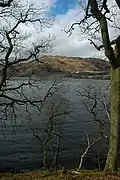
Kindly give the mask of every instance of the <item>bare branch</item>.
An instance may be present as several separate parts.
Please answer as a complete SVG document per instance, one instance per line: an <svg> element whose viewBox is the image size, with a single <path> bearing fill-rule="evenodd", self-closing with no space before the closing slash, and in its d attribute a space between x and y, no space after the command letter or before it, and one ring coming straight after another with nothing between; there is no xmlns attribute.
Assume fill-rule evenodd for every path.
<svg viewBox="0 0 120 180"><path fill-rule="evenodd" d="M93 140L91 143L87 132L85 129L85 133L87 141L87 146L84 152L81 156L81 157L78 169L77 168L78 173L81 169L83 163L83 159L88 152L91 147L97 142L101 139L99 138L98 138L94 140Z"/></svg>
<svg viewBox="0 0 120 180"><path fill-rule="evenodd" d="M107 89L104 90L99 88L99 90L97 89L93 86L82 86L82 87L84 91L84 93L79 90L78 89L77 94L85 98L84 99L82 102L82 106L83 105L90 115L92 115L92 119L97 125L99 135L105 138L106 138L105 132L105 128L106 124L110 124L109 119L106 120L106 115L105 118L101 119L100 120L99 113L103 112L103 113L105 112L106 114L106 109L108 112L107 106L104 102L103 97L105 96L107 98L105 95L105 94L107 90ZM101 97L100 95L101 93ZM108 116L107 117L108 119Z"/></svg>
<svg viewBox="0 0 120 180"><path fill-rule="evenodd" d="M90 44L93 44L96 49L100 51L103 47L104 49L104 45L103 44L99 46L96 45L93 41L94 40L88 39L90 42ZM110 44L113 45L116 43L116 39L112 41L111 40Z"/></svg>
<svg viewBox="0 0 120 180"><path fill-rule="evenodd" d="M8 6L9 8L10 6L13 1L14 0L8 0L8 2L4 2L5 1L3 0L0 1L4 1L2 2L0 2L0 7L4 7L3 8Z"/></svg>
<svg viewBox="0 0 120 180"><path fill-rule="evenodd" d="M110 12L107 5L107 0L103 0L101 11L104 9L105 10L105 14Z"/></svg>
<svg viewBox="0 0 120 180"><path fill-rule="evenodd" d="M120 10L120 1L119 0L115 0L119 8Z"/></svg>
<svg viewBox="0 0 120 180"><path fill-rule="evenodd" d="M116 62L114 52L112 47L111 46L109 35L107 21L105 15L103 15L100 11L98 7L97 1L95 0L90 0L91 11L92 13L98 21L100 24L101 32L103 43L104 48L105 50L105 54L108 58L109 59L111 64L113 68L116 68Z"/></svg>

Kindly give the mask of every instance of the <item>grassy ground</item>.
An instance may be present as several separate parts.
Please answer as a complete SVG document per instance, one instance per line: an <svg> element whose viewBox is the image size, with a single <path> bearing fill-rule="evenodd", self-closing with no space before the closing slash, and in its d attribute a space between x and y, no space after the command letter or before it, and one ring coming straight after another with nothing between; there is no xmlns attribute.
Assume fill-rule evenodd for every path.
<svg viewBox="0 0 120 180"><path fill-rule="evenodd" d="M60 171L51 173L47 172L33 172L17 174L12 174L8 173L4 174L0 174L0 180L120 180L120 173L110 174L109 175L102 173L104 172L87 171L82 171L78 174L72 173L74 172L69 171L65 173L63 173Z"/></svg>

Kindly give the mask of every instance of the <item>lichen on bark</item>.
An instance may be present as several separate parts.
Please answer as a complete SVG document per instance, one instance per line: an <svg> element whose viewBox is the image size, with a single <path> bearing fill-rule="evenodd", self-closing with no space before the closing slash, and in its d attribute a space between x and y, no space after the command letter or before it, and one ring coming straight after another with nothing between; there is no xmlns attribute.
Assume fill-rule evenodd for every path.
<svg viewBox="0 0 120 180"><path fill-rule="evenodd" d="M120 137L120 67L118 67L115 69L111 68L111 79L110 96L110 130L110 136L109 147L108 154L106 162L106 165L104 170L108 172L112 172L118 170L119 166L119 161L120 141L119 143Z"/></svg>

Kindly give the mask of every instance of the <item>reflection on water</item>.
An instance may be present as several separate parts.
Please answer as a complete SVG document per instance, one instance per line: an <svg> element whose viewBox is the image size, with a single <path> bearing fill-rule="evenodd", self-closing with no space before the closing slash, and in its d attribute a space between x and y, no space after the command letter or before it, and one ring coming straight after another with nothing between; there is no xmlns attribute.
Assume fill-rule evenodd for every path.
<svg viewBox="0 0 120 180"><path fill-rule="evenodd" d="M62 127L62 137L61 144L60 161L59 163L63 166L69 167L73 167L77 164L79 160L80 154L82 154L87 144L86 143L85 134L84 130L82 126L88 131L89 137L93 137L97 136L97 128L96 124L92 120L92 116L86 111L81 102L83 101L84 97L76 95L78 90L83 90L83 82L84 86L93 85L97 88L104 88L109 85L109 81L97 80L65 79L61 79L63 80L59 83L64 85L61 89L61 95L67 99L70 103L70 107L72 110L72 117L62 119L63 124ZM28 124L29 120L28 113L27 115L26 110L23 106L16 109L18 117L17 120L17 124L14 123L14 119L12 122L12 116L9 116L9 121L6 122L7 126L2 133L1 130L0 141L1 145L0 150L0 161L2 165L0 168L9 167L15 168L16 170L37 169L42 166L42 156L43 158L40 142L34 137ZM31 89L27 87L23 91L31 98L36 97L37 99L43 97L53 80L51 80L44 82L37 82L38 88ZM37 125L38 128L44 126L44 123L47 116L46 110L43 109L40 115L36 108L33 108L31 105L30 109L30 114L33 121L33 125ZM99 144L99 153L101 153L106 146L106 142L104 141L97 143L97 147ZM12 82L13 86L21 82L21 79L14 79ZM99 114L99 118L101 119L105 118L105 112ZM91 159L89 164L87 159L86 167L90 168L89 167L90 163L92 167L92 162ZM9 92L9 96L16 96L14 93L14 95ZM91 149L91 153L93 153ZM107 93L108 95L108 90Z"/></svg>

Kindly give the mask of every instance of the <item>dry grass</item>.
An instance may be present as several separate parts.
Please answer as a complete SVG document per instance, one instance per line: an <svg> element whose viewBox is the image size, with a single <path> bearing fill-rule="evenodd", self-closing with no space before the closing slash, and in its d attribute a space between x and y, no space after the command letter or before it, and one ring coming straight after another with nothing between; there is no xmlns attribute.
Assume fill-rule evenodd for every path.
<svg viewBox="0 0 120 180"><path fill-rule="evenodd" d="M88 171L83 171L78 175L71 173L71 171L69 171L65 174L64 174L59 171L60 172L54 173L56 172L52 173L42 172L33 172L17 174L12 174L8 173L4 174L0 174L0 180L120 180L120 173L111 174L107 175L102 172Z"/></svg>
<svg viewBox="0 0 120 180"><path fill-rule="evenodd" d="M109 69L108 67L110 66L109 63L101 60L95 59L97 60L90 60L86 58L77 57L73 57L57 56L44 56L42 57L41 57L40 61L32 61L24 63L22 63L16 66L15 67L14 72L16 68L16 70L15 75L19 75L17 76L24 75L30 75L34 72L37 76L38 75L42 72L40 71L47 71L46 67L51 69L51 72L60 72L67 73L79 71L81 72L84 71L92 71L96 70L99 71L103 69L104 67L107 71ZM10 72L12 72L13 73L11 68Z"/></svg>

